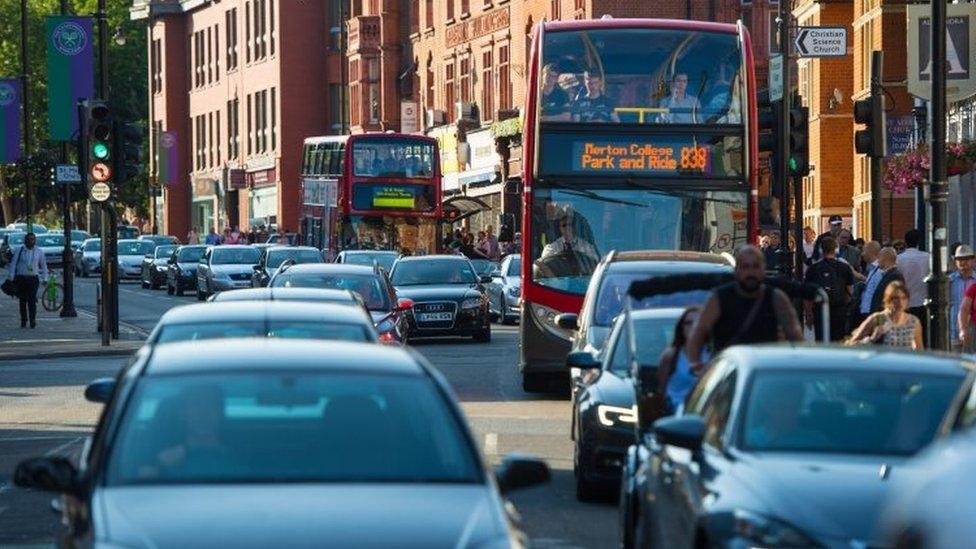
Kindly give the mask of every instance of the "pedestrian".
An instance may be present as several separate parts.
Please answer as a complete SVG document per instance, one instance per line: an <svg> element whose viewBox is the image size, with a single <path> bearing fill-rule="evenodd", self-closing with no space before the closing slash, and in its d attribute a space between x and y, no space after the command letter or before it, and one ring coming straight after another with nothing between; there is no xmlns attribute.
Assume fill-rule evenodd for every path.
<svg viewBox="0 0 976 549"><path fill-rule="evenodd" d="M187 245L195 245L200 243L200 237L199 233L198 228L193 226L187 235Z"/></svg>
<svg viewBox="0 0 976 549"><path fill-rule="evenodd" d="M824 237L831 236L836 240L842 228L843 221L840 215L831 215L828 219L830 227L828 231L819 235L814 242L811 257L809 264L819 261L823 256L822 247L822 241Z"/></svg>
<svg viewBox="0 0 976 549"><path fill-rule="evenodd" d="M845 332L850 333L859 326L870 312L870 305L862 315L861 308L862 298L866 288L867 280L875 270L879 268L878 263L878 256L882 246L877 241L869 241L864 244L861 257L863 269L855 277L857 280L853 287L847 315L848 320Z"/></svg>
<svg viewBox="0 0 976 549"><path fill-rule="evenodd" d="M512 244L512 252L517 254L521 252L521 247L522 233L519 231L515 231L514 238Z"/></svg>
<svg viewBox="0 0 976 549"><path fill-rule="evenodd" d="M735 258L735 281L721 286L713 290L685 347L694 374L700 374L703 369L701 352L706 342L710 340L715 354L732 345L771 342L779 340L780 329L788 341L803 341L803 333L792 303L783 291L764 284L765 264L763 255L758 248L746 244L737 251Z"/></svg>
<svg viewBox="0 0 976 549"><path fill-rule="evenodd" d="M839 232L837 240L837 259L845 261L860 275L862 258L861 259L862 251L852 244L852 234L850 230L845 228Z"/></svg>
<svg viewBox="0 0 976 549"><path fill-rule="evenodd" d="M241 244L242 242L241 234L235 226L229 229L225 229L225 235L227 235L223 243L232 245Z"/></svg>
<svg viewBox="0 0 976 549"><path fill-rule="evenodd" d="M760 241L766 264L766 269L772 271L778 271L780 262L778 252L781 242L779 233L776 231L772 231L767 235L762 237Z"/></svg>
<svg viewBox="0 0 976 549"><path fill-rule="evenodd" d="M470 259L487 259L473 244L473 239L472 234L468 233L463 235L461 244L459 248L459 253Z"/></svg>
<svg viewBox="0 0 976 549"><path fill-rule="evenodd" d="M501 257L501 252L498 240L494 234L493 226L487 225L485 231L485 240L486 256L493 261L499 261Z"/></svg>
<svg viewBox="0 0 976 549"><path fill-rule="evenodd" d="M890 245L896 250L897 254L901 254L905 251L906 247L906 242L902 239L895 239Z"/></svg>
<svg viewBox="0 0 976 549"><path fill-rule="evenodd" d="M958 338L960 342L961 352L970 353L976 352L976 307L974 307L974 301L976 301L976 284L971 284L967 289L962 300L957 317L952 319L956 323L958 331Z"/></svg>
<svg viewBox="0 0 976 549"><path fill-rule="evenodd" d="M210 245L216 245L220 244L220 236L216 232L215 228L211 227L207 236L205 240L205 244Z"/></svg>
<svg viewBox="0 0 976 549"><path fill-rule="evenodd" d="M953 256L956 269L949 275L950 295L950 308L949 312L950 326L950 340L952 352L962 352L963 344L961 334L966 326L967 322L959 323L960 315L967 290L976 283L976 274L973 270L974 254L972 247L965 245L961 245L956 248ZM961 317L965 319L972 315L970 310L970 314Z"/></svg>
<svg viewBox="0 0 976 549"><path fill-rule="evenodd" d="M925 279L930 271L930 253L918 250L924 234L919 229L911 229L904 234L905 250L898 255L897 260L898 269L902 274L911 299L907 306L908 312L923 320L923 333L926 338L925 327L927 316L924 304L927 293Z"/></svg>
<svg viewBox="0 0 976 549"><path fill-rule="evenodd" d="M910 293L906 284L900 281L892 282L885 290L883 299L885 308L881 311L871 314L852 335L851 340L856 343L879 344L887 346L908 348L919 350L924 348L922 337L922 325L920 319L908 311L907 304L910 299Z"/></svg>
<svg viewBox="0 0 976 549"><path fill-rule="evenodd" d="M699 377L691 369L691 364L685 351L686 344L701 313L701 307L694 305L687 308L678 320L674 330L674 335L672 343L661 355L657 372L657 387L665 389L655 393L661 395L656 407L659 417L680 413L680 408L688 395L695 386ZM703 349L701 359L706 362L709 358L707 349Z"/></svg>
<svg viewBox="0 0 976 549"><path fill-rule="evenodd" d="M45 255L42 250L36 247L36 235L31 231L25 236L24 244L16 249L12 254L8 269L7 279L14 283L19 303L21 327L25 328L29 324L32 329L36 327L37 294L41 278L47 279L48 271Z"/></svg>
<svg viewBox="0 0 976 549"><path fill-rule="evenodd" d="M864 284L864 289L860 293L859 306L859 314L855 321L854 326L860 326L870 314L880 311L883 307L883 297L887 286L895 282L904 282L904 277L896 265L897 254L893 247L884 247L879 251L877 261L877 268L870 271Z"/></svg>
<svg viewBox="0 0 976 549"><path fill-rule="evenodd" d="M955 258L955 254L959 247L963 245L963 243L957 241L952 243L949 247L949 257ZM954 262L950 262L947 267L946 274L948 275L956 271L957 267Z"/></svg>
<svg viewBox="0 0 976 549"><path fill-rule="evenodd" d="M823 258L808 268L804 278L805 282L814 284L824 290L828 297L829 319L829 341L840 341L847 334L847 307L850 300L854 279L852 267L837 258L838 242L831 237L825 237L821 242ZM817 341L824 341L822 308L813 306L813 301L806 301L805 306L805 318L807 326L813 325Z"/></svg>
<svg viewBox="0 0 976 549"><path fill-rule="evenodd" d="M859 272L863 275L865 280L868 275L877 267L877 263L878 255L881 249L881 245L876 241L868 241L863 246L861 252L861 261L862 265Z"/></svg>

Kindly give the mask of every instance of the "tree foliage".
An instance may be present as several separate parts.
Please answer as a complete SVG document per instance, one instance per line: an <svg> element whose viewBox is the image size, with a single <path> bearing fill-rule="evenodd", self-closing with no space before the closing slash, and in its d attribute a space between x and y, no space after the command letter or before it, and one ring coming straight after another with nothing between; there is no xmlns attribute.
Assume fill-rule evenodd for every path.
<svg viewBox="0 0 976 549"><path fill-rule="evenodd" d="M31 138L31 154L26 161L34 188L34 212L59 207L60 195L50 182L50 166L59 161L60 143L50 141L48 133L47 96L47 75L45 45L45 16L60 14L59 0L27 0L28 20L28 74L29 130ZM116 119L135 123L147 128L147 88L146 31L144 23L130 21L128 12L131 2L107 1L109 101ZM20 75L21 9L20 0L0 0L0 77L16 77ZM19 166L2 166L2 197L15 200L18 217L25 213L22 204L25 188L24 172ZM148 190L145 169L140 176L128 182L120 194L120 206L134 207L141 213L148 212ZM97 0L68 0L68 15L95 15ZM114 39L117 29L121 29L126 42L121 46ZM76 200L84 199L85 189L77 189L73 194ZM96 20L96 89L98 80L97 25ZM72 162L76 156L75 144L68 145ZM148 139L144 140L143 158L145 162Z"/></svg>

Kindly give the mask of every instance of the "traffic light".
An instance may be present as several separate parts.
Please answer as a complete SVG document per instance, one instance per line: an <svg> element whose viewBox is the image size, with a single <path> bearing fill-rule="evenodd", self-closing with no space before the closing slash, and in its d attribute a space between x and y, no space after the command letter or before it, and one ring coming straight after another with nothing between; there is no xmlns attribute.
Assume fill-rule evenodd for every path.
<svg viewBox="0 0 976 549"><path fill-rule="evenodd" d="M101 100L87 100L82 103L81 111L81 132L83 149L78 156L83 159L84 173L91 184L98 183L105 183L111 185L113 173L112 162L113 117L107 103Z"/></svg>
<svg viewBox="0 0 976 549"><path fill-rule="evenodd" d="M760 154L769 153L767 157L772 175L770 178L771 186L770 190L772 195L778 197L782 197L782 192L779 178L775 175L779 156L780 144L779 134L780 122L779 110L769 100L768 92L762 91L758 97L758 120L759 132L758 137Z"/></svg>
<svg viewBox="0 0 976 549"><path fill-rule="evenodd" d="M854 117L856 123L866 125L864 129L855 131L854 139L856 152L876 158L884 158L886 154L886 142L885 135L886 119L884 109L883 93L879 92L873 93L869 97L855 102L854 107Z"/></svg>
<svg viewBox="0 0 976 549"><path fill-rule="evenodd" d="M142 167L141 162L141 147L143 140L143 133L141 127L128 123L116 122L114 129L114 140L113 147L114 151L115 175L116 184L120 186L139 175Z"/></svg>
<svg viewBox="0 0 976 549"><path fill-rule="evenodd" d="M790 174L794 177L803 177L809 175L810 170L809 159L809 108L796 104L790 111L790 122L789 135L790 145L788 166Z"/></svg>

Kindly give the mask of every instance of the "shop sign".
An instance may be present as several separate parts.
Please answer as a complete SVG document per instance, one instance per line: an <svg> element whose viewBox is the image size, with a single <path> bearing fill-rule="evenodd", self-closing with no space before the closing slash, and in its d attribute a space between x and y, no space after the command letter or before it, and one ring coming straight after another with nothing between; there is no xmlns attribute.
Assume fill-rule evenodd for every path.
<svg viewBox="0 0 976 549"><path fill-rule="evenodd" d="M413 101L401 101L400 106L400 117L401 133L406 134L416 134L420 133L420 110L418 104Z"/></svg>
<svg viewBox="0 0 976 549"><path fill-rule="evenodd" d="M304 206L336 206L337 192L338 181L334 179L321 179L307 178L303 180L304 198Z"/></svg>
<svg viewBox="0 0 976 549"><path fill-rule="evenodd" d="M440 152L441 168L442 175L452 174L459 171L459 164L457 151L458 147L457 130L456 126L452 125L434 129L429 132L429 136L437 140Z"/></svg>
<svg viewBox="0 0 976 549"><path fill-rule="evenodd" d="M500 158L497 152L495 142L490 131L479 131L468 134L466 139L469 149L469 169L474 170L482 168L496 168L500 163Z"/></svg>
<svg viewBox="0 0 976 549"><path fill-rule="evenodd" d="M446 48L450 48L490 34L494 32L508 29L510 25L510 16L508 6L489 12L469 20L465 20L448 27L445 33Z"/></svg>
<svg viewBox="0 0 976 549"><path fill-rule="evenodd" d="M976 4L968 3L946 5L946 100L951 103L959 101L976 93L976 46L974 42L973 27L976 22ZM929 4L907 5L907 50L908 54L907 89L913 96L931 101L931 81L932 67L931 42L931 8Z"/></svg>

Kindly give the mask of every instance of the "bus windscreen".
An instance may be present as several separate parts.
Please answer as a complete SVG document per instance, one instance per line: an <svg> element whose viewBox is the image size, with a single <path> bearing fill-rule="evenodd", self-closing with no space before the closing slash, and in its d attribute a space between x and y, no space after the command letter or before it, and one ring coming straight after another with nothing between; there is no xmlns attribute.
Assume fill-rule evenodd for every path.
<svg viewBox="0 0 976 549"><path fill-rule="evenodd" d="M359 139L353 142L354 177L421 178L433 178L435 147L431 141L396 138L371 137L367 139Z"/></svg>

